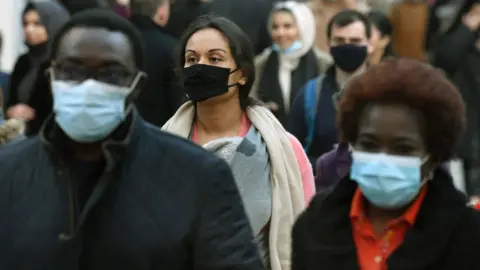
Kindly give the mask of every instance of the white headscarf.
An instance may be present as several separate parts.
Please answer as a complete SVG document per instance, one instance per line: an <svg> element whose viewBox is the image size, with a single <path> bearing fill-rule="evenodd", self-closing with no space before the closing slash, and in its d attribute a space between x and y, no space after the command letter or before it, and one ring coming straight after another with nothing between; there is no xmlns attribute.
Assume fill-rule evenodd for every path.
<svg viewBox="0 0 480 270"><path fill-rule="evenodd" d="M306 4L293 1L287 1L276 4L271 13L268 23L268 29L271 35L273 26L272 14L282 9L289 10L293 15L296 21L302 46L301 48L294 52L286 54L279 53L279 73L278 75L280 88L282 89L282 92L284 103L286 110L290 110L291 76L292 71L298 67L301 57L311 50L314 44L316 32L315 18L310 8Z"/></svg>
<svg viewBox="0 0 480 270"><path fill-rule="evenodd" d="M299 59L309 51L313 46L315 38L315 19L313 14L309 7L305 3L301 3L294 1L287 1L276 4L270 16L268 23L268 30L271 35L273 27L272 14L281 9L286 9L290 11L293 15L296 21L299 32L300 40L303 46L298 50L294 52L287 54L280 54L280 65L285 64L289 67L287 67L290 71L295 69L299 63ZM286 62L288 63L281 63Z"/></svg>

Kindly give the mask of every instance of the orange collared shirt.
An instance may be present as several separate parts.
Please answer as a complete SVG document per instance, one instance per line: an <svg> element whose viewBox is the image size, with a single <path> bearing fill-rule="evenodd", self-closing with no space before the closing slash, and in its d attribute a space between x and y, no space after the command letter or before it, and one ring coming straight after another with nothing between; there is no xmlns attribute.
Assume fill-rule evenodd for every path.
<svg viewBox="0 0 480 270"><path fill-rule="evenodd" d="M365 270L387 270L387 260L391 253L402 244L405 234L413 225L419 210L427 191L427 184L421 190L418 196L405 213L400 217L389 222L384 235L380 236L376 235L369 220L365 217L364 210L364 198L359 188L357 188L352 201L350 212L350 218L352 223L353 233L353 237L355 242L360 269Z"/></svg>

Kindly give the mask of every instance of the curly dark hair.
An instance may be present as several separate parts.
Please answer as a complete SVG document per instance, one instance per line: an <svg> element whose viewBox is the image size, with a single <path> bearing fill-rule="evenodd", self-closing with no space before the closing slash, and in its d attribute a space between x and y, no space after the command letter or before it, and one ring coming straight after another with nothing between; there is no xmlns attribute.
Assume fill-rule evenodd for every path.
<svg viewBox="0 0 480 270"><path fill-rule="evenodd" d="M466 122L464 102L458 90L446 77L443 72L427 64L412 59L388 59L362 73L353 77L347 84L339 104L337 114L337 125L340 132L342 141L355 142L357 138L361 113L366 105L374 103L397 103L404 104L418 111L423 117L426 147L433 162L443 162L449 159L454 155L458 142L464 131Z"/></svg>

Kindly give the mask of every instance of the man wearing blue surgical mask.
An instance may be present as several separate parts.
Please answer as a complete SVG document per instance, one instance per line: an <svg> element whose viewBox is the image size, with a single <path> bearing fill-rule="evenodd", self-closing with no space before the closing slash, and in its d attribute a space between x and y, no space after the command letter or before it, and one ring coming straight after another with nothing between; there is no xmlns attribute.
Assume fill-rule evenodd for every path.
<svg viewBox="0 0 480 270"><path fill-rule="evenodd" d="M353 76L363 72L367 66L367 55L374 51L369 42L371 34L371 25L368 18L361 13L353 10L344 10L333 17L327 27L327 34L331 53L334 63L325 73L308 82L299 93L293 104L290 122L290 132L302 142L313 166L317 158L333 149L338 142L338 137L335 122L335 104L341 90L349 79Z"/></svg>
<svg viewBox="0 0 480 270"><path fill-rule="evenodd" d="M93 9L76 14L61 29L52 42L51 67L48 72L53 98L53 115L46 120L38 136L16 143L0 151L0 254L1 268L7 270L40 268L62 270L110 269L127 270L173 269L178 270L203 269L239 269L252 270L263 269L236 184L228 165L203 149L145 123L132 105L145 79L143 72L144 53L139 33L128 21L108 10Z"/></svg>

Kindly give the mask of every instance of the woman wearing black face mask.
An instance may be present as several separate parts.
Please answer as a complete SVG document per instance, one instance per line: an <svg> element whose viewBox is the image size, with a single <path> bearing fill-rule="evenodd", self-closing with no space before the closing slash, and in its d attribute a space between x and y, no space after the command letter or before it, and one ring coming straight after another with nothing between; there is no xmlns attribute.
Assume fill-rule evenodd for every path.
<svg viewBox="0 0 480 270"><path fill-rule="evenodd" d="M192 23L181 41L181 51L184 57L180 58L180 64L183 68L184 90L190 98L162 128L167 131L189 139L228 161L237 182L254 235L267 268L277 270L289 269L290 262L290 235L291 227L297 215L302 211L314 193L313 174L308 160L300 144L294 137L287 133L269 110L253 103L248 96L255 77L253 54L248 38L233 22L221 17L205 16Z"/></svg>

